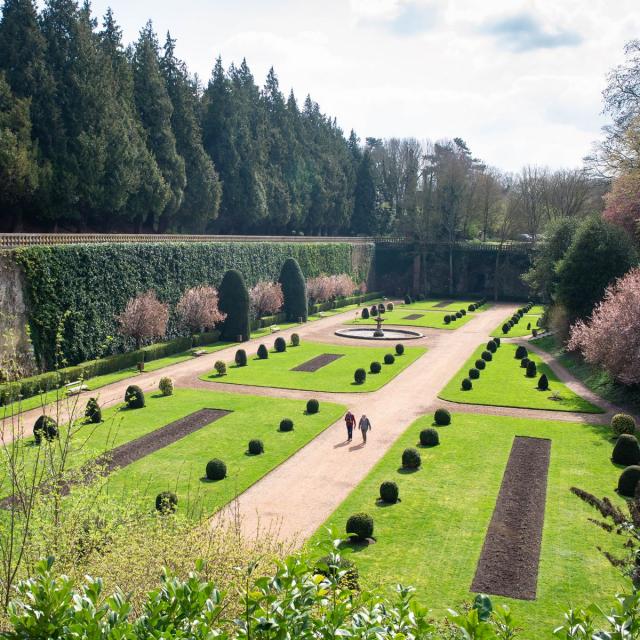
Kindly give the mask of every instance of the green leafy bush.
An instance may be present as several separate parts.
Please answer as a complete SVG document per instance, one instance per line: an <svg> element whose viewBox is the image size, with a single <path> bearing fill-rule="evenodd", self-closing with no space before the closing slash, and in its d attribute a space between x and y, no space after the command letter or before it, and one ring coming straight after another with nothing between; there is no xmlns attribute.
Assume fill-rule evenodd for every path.
<svg viewBox="0 0 640 640"><path fill-rule="evenodd" d="M526 372L526 377L531 378L535 378L537 375L537 367L535 362L533 361L529 361L527 365Z"/></svg>
<svg viewBox="0 0 640 640"><path fill-rule="evenodd" d="M319 406L319 401L316 399L311 399L307 401L306 409L306 413L309 414L314 414L318 413L320 405Z"/></svg>
<svg viewBox="0 0 640 640"><path fill-rule="evenodd" d="M469 369L468 374L469 379L474 380L479 379L480 375L480 371L476 368L473 368Z"/></svg>
<svg viewBox="0 0 640 640"><path fill-rule="evenodd" d="M268 359L268 351L267 347L263 344L260 344L257 350L257 357L260 359Z"/></svg>
<svg viewBox="0 0 640 640"><path fill-rule="evenodd" d="M96 398L93 397L88 400L85 410L85 417L89 423L98 424L102 421L102 413L101 408Z"/></svg>
<svg viewBox="0 0 640 640"><path fill-rule="evenodd" d="M437 430L433 428L427 428L422 430L421 430L419 438L420 438L420 444L425 447L431 447L439 445L439 435Z"/></svg>
<svg viewBox="0 0 640 640"><path fill-rule="evenodd" d="M286 343L285 339L281 336L280 336L275 339L274 344L274 348L276 352L281 353L285 352L286 350Z"/></svg>
<svg viewBox="0 0 640 640"><path fill-rule="evenodd" d="M124 400L129 409L137 409L145 407L145 397L143 392L139 386L135 385L129 385L126 390Z"/></svg>
<svg viewBox="0 0 640 640"><path fill-rule="evenodd" d="M615 435L619 436L623 434L634 434L636 431L636 423L633 417L627 414L615 414L611 421L611 427Z"/></svg>
<svg viewBox="0 0 640 640"><path fill-rule="evenodd" d="M234 359L236 366L240 367L247 366L248 360L246 351L243 349L238 349L235 354Z"/></svg>
<svg viewBox="0 0 640 640"><path fill-rule="evenodd" d="M214 363L214 368L218 376L222 376L226 375L226 363L223 361L219 360Z"/></svg>
<svg viewBox="0 0 640 640"><path fill-rule="evenodd" d="M176 511L178 503L178 499L175 493L169 491L165 491L157 494L155 501L155 507L157 511L163 514L172 513Z"/></svg>
<svg viewBox="0 0 640 640"><path fill-rule="evenodd" d="M291 336L291 346L296 347L300 345L300 337L298 333L292 333Z"/></svg>
<svg viewBox="0 0 640 640"><path fill-rule="evenodd" d="M359 368L355 370L354 375L354 380L356 384L363 384L366 380L366 372L364 368Z"/></svg>
<svg viewBox="0 0 640 640"><path fill-rule="evenodd" d="M393 354L385 354L384 359L384 363L388 365L390 365L394 363L395 362L395 358Z"/></svg>
<svg viewBox="0 0 640 640"><path fill-rule="evenodd" d="M292 420L288 418L285 418L280 421L279 430L282 432L289 432L293 430L294 426L294 424Z"/></svg>
<svg viewBox="0 0 640 640"><path fill-rule="evenodd" d="M225 478L227 474L227 469L226 465L222 460L218 459L212 459L207 463L206 468L206 478L211 481L217 481L221 480Z"/></svg>
<svg viewBox="0 0 640 640"><path fill-rule="evenodd" d="M470 379L466 378L465 377L462 381L461 386L462 390L467 391L471 390L472 388L472 383Z"/></svg>
<svg viewBox="0 0 640 640"><path fill-rule="evenodd" d="M305 278L298 262L295 258L287 258L283 265L280 273L279 282L281 284L284 298L284 311L288 322L306 322L308 312L307 291Z"/></svg>
<svg viewBox="0 0 640 640"><path fill-rule="evenodd" d="M49 416L41 415L36 421L33 428L33 432L36 446L42 443L43 439L49 442L51 442L57 438L59 434L56 420Z"/></svg>
<svg viewBox="0 0 640 640"><path fill-rule="evenodd" d="M359 580L359 572L355 563L348 559L342 556L337 556L334 554L329 554L319 559L314 569L314 573L337 580L340 586L349 589L356 591L360 591Z"/></svg>
<svg viewBox="0 0 640 640"><path fill-rule="evenodd" d="M447 409L437 408L434 414L434 421L437 425L442 426L448 426L451 422L451 417L450 413Z"/></svg>
<svg viewBox="0 0 640 640"><path fill-rule="evenodd" d="M258 439L251 439L248 444L248 451L250 455L261 455L264 451L264 446L262 440Z"/></svg>
<svg viewBox="0 0 640 640"><path fill-rule="evenodd" d="M395 349L396 355L401 356L404 354L405 350L405 348L403 344L399 343L397 345L396 343Z"/></svg>
<svg viewBox="0 0 640 640"><path fill-rule="evenodd" d="M484 370L486 366L486 361L480 358L475 361L474 365L476 369L480 370Z"/></svg>
<svg viewBox="0 0 640 640"><path fill-rule="evenodd" d="M250 307L248 291L242 274L233 268L225 273L219 288L219 307L222 312L226 313L226 317L223 323L222 335L223 339L234 341L247 341L250 337Z"/></svg>
<svg viewBox="0 0 640 640"><path fill-rule="evenodd" d="M162 377L159 382L159 390L163 396L171 396L173 393L174 387L172 379L168 377Z"/></svg>
<svg viewBox="0 0 640 640"><path fill-rule="evenodd" d="M546 374L542 374L539 379L538 381L537 388L542 391L546 391L549 387L549 383L548 378Z"/></svg>
<svg viewBox="0 0 640 640"><path fill-rule="evenodd" d="M370 372L373 374L377 374L381 372L382 367L381 363L377 361L373 361L370 365Z"/></svg>
<svg viewBox="0 0 640 640"><path fill-rule="evenodd" d="M346 524L346 532L354 541L362 542L373 537L374 525L373 519L370 515L363 513L358 513L349 517Z"/></svg>
<svg viewBox="0 0 640 640"><path fill-rule="evenodd" d="M640 447L637 439L634 435L628 434L621 434L617 439L617 440L612 453L612 463L628 466L631 465L638 465L640 462Z"/></svg>
<svg viewBox="0 0 640 640"><path fill-rule="evenodd" d="M528 356L528 353L527 349L523 345L519 345L516 350L515 355L515 359L520 359L524 358Z"/></svg>
<svg viewBox="0 0 640 640"><path fill-rule="evenodd" d="M398 486L395 482L389 481L384 481L380 486L379 493L380 491L380 500L385 503L390 504L394 504L398 502L399 496L399 491Z"/></svg>
<svg viewBox="0 0 640 640"><path fill-rule="evenodd" d="M420 468L421 464L421 458L420 454L417 449L411 447L405 449L402 454L402 468L407 469L414 470Z"/></svg>
<svg viewBox="0 0 640 640"><path fill-rule="evenodd" d="M632 465L624 469L619 477L618 486L618 493L623 496L628 497L634 497L636 493L638 483L640 480L640 466Z"/></svg>

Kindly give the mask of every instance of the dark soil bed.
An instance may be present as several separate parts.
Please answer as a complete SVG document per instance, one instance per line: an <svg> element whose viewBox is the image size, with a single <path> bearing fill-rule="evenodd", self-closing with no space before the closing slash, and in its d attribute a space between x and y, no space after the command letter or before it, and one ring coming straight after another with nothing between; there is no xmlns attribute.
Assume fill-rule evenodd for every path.
<svg viewBox="0 0 640 640"><path fill-rule="evenodd" d="M535 600L536 596L538 569L544 520L547 479L551 445L551 440L516 436L514 440L495 507L471 587L472 591L526 600Z"/></svg>
<svg viewBox="0 0 640 640"><path fill-rule="evenodd" d="M424 314L411 314L404 317L403 318L403 319L408 320L416 320L421 318L424 317Z"/></svg>
<svg viewBox="0 0 640 640"><path fill-rule="evenodd" d="M456 301L452 300L443 300L434 305L433 304L433 308L440 308L447 307L454 303Z"/></svg>
<svg viewBox="0 0 640 640"><path fill-rule="evenodd" d="M291 369L293 371L310 372L314 372L340 358L345 354L322 354L311 359Z"/></svg>

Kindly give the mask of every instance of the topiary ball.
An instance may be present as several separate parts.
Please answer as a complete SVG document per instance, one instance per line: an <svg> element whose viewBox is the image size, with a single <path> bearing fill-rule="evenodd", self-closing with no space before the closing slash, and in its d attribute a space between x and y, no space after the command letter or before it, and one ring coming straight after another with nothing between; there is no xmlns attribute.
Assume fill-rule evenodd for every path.
<svg viewBox="0 0 640 640"><path fill-rule="evenodd" d="M284 418L286 419L282 419L279 426L279 430L283 432L289 432L293 430L294 426L294 424L292 420L288 418Z"/></svg>
<svg viewBox="0 0 640 640"><path fill-rule="evenodd" d="M487 362L493 361L492 360L492 356L491 352L485 350L485 351L482 352L481 357L481 358Z"/></svg>
<svg viewBox="0 0 640 640"><path fill-rule="evenodd" d="M526 372L526 377L531 378L532 378L536 377L537 373L537 367L535 362L533 361L529 361L527 365Z"/></svg>
<svg viewBox="0 0 640 640"><path fill-rule="evenodd" d="M355 370L354 375L354 380L356 384L363 384L366 380L366 372L364 368L359 368Z"/></svg>
<svg viewBox="0 0 640 640"><path fill-rule="evenodd" d="M394 304L391 302L390 301L387 305L387 311L393 311L394 309Z"/></svg>
<svg viewBox="0 0 640 640"><path fill-rule="evenodd" d="M407 304L411 304L412 302L411 296L407 294L407 295L404 296L404 303Z"/></svg>
<svg viewBox="0 0 640 640"><path fill-rule="evenodd" d="M377 306L376 307L375 305L370 308L370 315L374 317L375 317L378 315L378 311Z"/></svg>
<svg viewBox="0 0 640 640"><path fill-rule="evenodd" d="M632 465L624 469L619 477L618 486L618 493L623 496L628 497L634 497L638 483L640 480L640 466Z"/></svg>
<svg viewBox="0 0 640 640"><path fill-rule="evenodd" d="M43 439L50 442L58 437L58 426L56 420L51 417L42 414L36 421L34 425L33 432L36 445L40 445Z"/></svg>
<svg viewBox="0 0 640 640"><path fill-rule="evenodd" d="M294 332L291 336L291 344L294 348L295 347L299 346L300 342L300 338L299 334L295 333Z"/></svg>
<svg viewBox="0 0 640 640"><path fill-rule="evenodd" d="M280 336L280 337L276 338L275 342L274 343L274 348L276 352L281 353L285 352L286 350L286 342L284 338Z"/></svg>
<svg viewBox="0 0 640 640"><path fill-rule="evenodd" d="M459 319L463 316L462 315L459 311L454 314L457 319Z"/></svg>
<svg viewBox="0 0 640 640"><path fill-rule="evenodd" d="M101 409L98 402L96 398L90 398L87 403L85 411L85 417L89 423L97 424L102 421L102 414Z"/></svg>
<svg viewBox="0 0 640 640"><path fill-rule="evenodd" d="M127 387L125 394L125 402L130 409L134 409L143 408L145 405L145 399L144 394L140 387L136 385L131 385Z"/></svg>
<svg viewBox="0 0 640 640"><path fill-rule="evenodd" d="M494 353L497 351L497 344L492 340L490 340L487 344L486 347L489 352Z"/></svg>
<svg viewBox="0 0 640 640"><path fill-rule="evenodd" d="M468 307L468 311L470 312L474 312L476 309L476 305L472 303Z"/></svg>
<svg viewBox="0 0 640 640"><path fill-rule="evenodd" d="M384 363L388 365L390 365L394 363L395 362L395 358L393 354L385 354L384 359Z"/></svg>
<svg viewBox="0 0 640 640"><path fill-rule="evenodd" d="M640 446L636 437L630 434L623 434L618 437L612 453L612 462L616 464L621 464L627 466L640 464Z"/></svg>
<svg viewBox="0 0 640 640"><path fill-rule="evenodd" d="M526 369L530 361L527 357L524 357L520 362L520 367Z"/></svg>
<svg viewBox="0 0 640 640"><path fill-rule="evenodd" d="M405 348L403 344L398 343L398 344L395 345L395 349L396 355L400 356L404 354L405 350Z"/></svg>
<svg viewBox="0 0 640 640"><path fill-rule="evenodd" d="M419 437L421 445L425 447L431 447L439 445L439 435L437 430L433 428L428 428L421 430Z"/></svg>
<svg viewBox="0 0 640 640"><path fill-rule="evenodd" d="M461 386L462 390L467 391L471 390L472 388L472 383L470 379L466 378L462 380Z"/></svg>
<svg viewBox="0 0 640 640"><path fill-rule="evenodd" d="M354 591L359 591L359 573L357 567L354 563L343 556L338 556L326 555L319 559L314 571L320 575L338 580L340 585Z"/></svg>
<svg viewBox="0 0 640 640"><path fill-rule="evenodd" d="M472 380L477 379L479 379L480 375L480 371L476 368L471 368L468 373L468 377Z"/></svg>
<svg viewBox="0 0 640 640"><path fill-rule="evenodd" d="M162 377L159 382L159 390L163 396L167 397L172 395L174 387L172 379L168 377Z"/></svg>
<svg viewBox="0 0 640 640"><path fill-rule="evenodd" d="M421 458L420 454L417 449L411 447L404 450L402 454L402 467L405 469L416 469L420 468L421 464Z"/></svg>
<svg viewBox="0 0 640 640"><path fill-rule="evenodd" d="M634 418L627 414L615 414L611 421L611 427L615 435L619 436L623 434L634 434L636 430L636 424Z"/></svg>
<svg viewBox="0 0 640 640"><path fill-rule="evenodd" d="M449 315L445 315L443 319L444 323L448 325L451 321L451 316Z"/></svg>
<svg viewBox="0 0 640 640"><path fill-rule="evenodd" d="M459 311L461 315L462 316L466 316L466 312L467 313L465 309L460 309L460 311Z"/></svg>
<svg viewBox="0 0 640 640"><path fill-rule="evenodd" d="M500 347L501 343L501 338L499 337L494 337L493 340L497 347Z"/></svg>
<svg viewBox="0 0 640 640"><path fill-rule="evenodd" d="M370 372L373 374L377 374L381 372L382 366L380 362L375 361L370 363Z"/></svg>
<svg viewBox="0 0 640 640"><path fill-rule="evenodd" d="M250 455L261 455L264 451L264 447L263 442L259 439L251 439L248 444L248 451Z"/></svg>
<svg viewBox="0 0 640 640"><path fill-rule="evenodd" d="M215 370L218 376L222 376L226 375L226 363L220 360L215 362L214 367Z"/></svg>
<svg viewBox="0 0 640 640"><path fill-rule="evenodd" d="M510 328L509 324L506 323L502 325L502 331L505 335L506 334L509 332Z"/></svg>
<svg viewBox="0 0 640 640"><path fill-rule="evenodd" d="M449 411L442 408L440 408L435 411L434 416L434 421L437 425L442 426L448 426L451 422L451 416Z"/></svg>
<svg viewBox="0 0 640 640"><path fill-rule="evenodd" d="M361 315L362 319L369 319L370 315L368 308L367 309L366 307L362 309Z"/></svg>
<svg viewBox="0 0 640 640"><path fill-rule="evenodd" d="M267 347L263 344L260 344L257 350L257 357L260 359L268 359L268 351Z"/></svg>
<svg viewBox="0 0 640 640"><path fill-rule="evenodd" d="M480 370L484 370L486 366L486 361L482 359L477 359L474 364L476 369Z"/></svg>
<svg viewBox="0 0 640 640"><path fill-rule="evenodd" d="M396 483L391 481L386 481L381 484L380 489L380 500L385 503L392 504L398 503L399 495L399 491L398 487Z"/></svg>
<svg viewBox="0 0 640 640"><path fill-rule="evenodd" d="M515 353L515 357L516 359L520 359L524 358L528 356L528 352L526 348L522 345L519 345L516 350Z"/></svg>
<svg viewBox="0 0 640 640"><path fill-rule="evenodd" d="M243 349L239 349L236 351L235 358L235 362L238 367L242 367L247 365L247 355L245 350Z"/></svg>
<svg viewBox="0 0 640 640"><path fill-rule="evenodd" d="M537 388L542 391L546 391L549 387L549 383L548 378L546 374L542 374L539 379L538 381Z"/></svg>
<svg viewBox="0 0 640 640"><path fill-rule="evenodd" d="M317 399L311 399L307 401L306 409L306 413L309 414L314 414L318 413L319 409L319 403Z"/></svg>
<svg viewBox="0 0 640 640"><path fill-rule="evenodd" d="M227 469L226 465L222 460L218 459L212 459L207 463L206 468L206 475L207 479L213 481L217 481L221 480L225 478L227 473Z"/></svg>
<svg viewBox="0 0 640 640"><path fill-rule="evenodd" d="M156 510L162 514L173 513L177 510L178 499L175 493L169 491L165 491L158 494L155 500L155 506Z"/></svg>
<svg viewBox="0 0 640 640"><path fill-rule="evenodd" d="M372 517L365 513L358 513L349 517L346 524L346 532L351 538L353 540L361 542L365 541L373 536L374 524Z"/></svg>

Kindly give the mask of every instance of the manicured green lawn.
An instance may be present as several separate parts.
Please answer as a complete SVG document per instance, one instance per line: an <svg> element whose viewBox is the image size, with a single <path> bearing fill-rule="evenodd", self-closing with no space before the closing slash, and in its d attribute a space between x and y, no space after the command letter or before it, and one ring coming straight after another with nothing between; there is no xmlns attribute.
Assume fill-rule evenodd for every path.
<svg viewBox="0 0 640 640"><path fill-rule="evenodd" d="M531 312L522 316L518 324L512 327L508 333L504 334L502 330L503 324L511 318L505 318L502 322L490 335L493 337L500 337L513 338L531 335L531 330L538 328L538 323L542 315ZM527 325L531 325L528 330Z"/></svg>
<svg viewBox="0 0 640 640"><path fill-rule="evenodd" d="M487 303L475 312L469 312L468 308L470 304L477 302L477 300L456 300L445 298L441 298L439 299L432 299L421 301L415 301L408 305L403 303L398 306L402 309L432 309L436 311L445 311L449 313L463 309L470 313L479 313L486 310L491 306ZM437 307L435 306L445 301L449 301L447 305L443 307Z"/></svg>
<svg viewBox="0 0 640 640"><path fill-rule="evenodd" d="M584 605L596 601L607 601L624 584L618 573L596 549L597 545L620 552L622 541L588 522L595 512L568 491L571 486L577 486L601 496L606 495L620 503L614 491L619 471L609 460L612 445L607 428L572 423L465 414L455 414L450 426L438 428L441 445L428 449L420 448L423 466L417 473L409 474L399 472L402 451L409 446L416 446L420 430L433 425L431 416L422 418L413 424L314 536L311 544L325 536L325 526L334 526L342 536L346 521L351 514L364 511L374 518L377 543L368 547L359 547L351 557L357 564L363 585L382 585L389 588L398 582L416 587L418 599L428 605L438 617L473 597L469 590L491 517L514 436L526 435L552 439L543 540L536 601L522 601L491 596L494 602L506 602L512 609L518 622L525 630L518 638L533 640L552 638L552 629L561 623L563 612L572 605ZM399 485L401 502L391 506L378 506L379 485L388 479ZM353 548L347 547L343 553L350 554Z"/></svg>
<svg viewBox="0 0 640 640"><path fill-rule="evenodd" d="M220 377L214 371L201 377L202 380L231 384L236 384L330 392L367 392L379 389L423 354L427 350L419 347L405 347L404 355L395 357L395 362L390 365L383 364L385 354L395 354L394 343L388 344L382 347L366 347L303 342L297 347L287 346L285 353L277 353L272 350L273 341L265 342L270 349L268 359L262 360L250 355L247 367L239 367L232 363L227 363L227 375ZM323 354L344 354L340 358L314 372L292 371L291 369ZM368 373L364 384L356 385L354 381L354 373L357 368L364 368ZM382 371L377 374L370 374L369 365L373 360L382 363Z"/></svg>
<svg viewBox="0 0 640 640"><path fill-rule="evenodd" d="M493 356L493 360L487 363L486 368L480 372L480 378L472 381L474 387L468 391L461 390L461 381L467 377L469 369L475 366L475 361L485 349L485 345L481 345L440 393L439 397L446 400L468 404L472 404L593 413L602 413L602 410L579 396L559 381L551 369L534 354L530 353L528 357L537 363L537 378L526 378L525 369L520 367L520 361L515 358L516 345L503 343ZM549 390L541 391L537 389L537 380L543 373L547 375L549 382ZM558 394L559 399L552 399L553 393Z"/></svg>
<svg viewBox="0 0 640 640"><path fill-rule="evenodd" d="M441 329L454 330L470 321L474 315L468 313L455 321L447 325L444 321L444 316L453 313L450 311L441 311L433 309L411 309L403 305L399 307L395 307L392 311L386 311L383 315L384 325L391 325L404 326L437 328ZM371 317L365 320L361 318L348 322L348 324L363 325L375 325L376 321L375 317ZM422 317L415 319L406 319L412 315L421 315Z"/></svg>
<svg viewBox="0 0 640 640"><path fill-rule="evenodd" d="M200 507L208 513L225 504L307 443L341 416L346 407L331 403L321 403L319 414L305 415L306 401L258 397L202 390L176 389L173 396L163 397L159 394L147 394L145 408L128 411L123 405L105 410L101 425L81 425L71 438L69 466L73 468L113 448L151 432L202 408L228 409L230 414L184 438L137 461L112 475L109 482L110 491L124 494L142 491L152 501L159 491L174 490L184 506ZM201 482L206 464L214 456L224 460L228 468L228 478L217 483ZM32 465L38 450L29 438L14 445L24 447L25 464ZM245 455L249 439L260 438L265 445L265 454L258 456ZM281 418L291 418L294 422L294 431L285 433L278 431Z"/></svg>

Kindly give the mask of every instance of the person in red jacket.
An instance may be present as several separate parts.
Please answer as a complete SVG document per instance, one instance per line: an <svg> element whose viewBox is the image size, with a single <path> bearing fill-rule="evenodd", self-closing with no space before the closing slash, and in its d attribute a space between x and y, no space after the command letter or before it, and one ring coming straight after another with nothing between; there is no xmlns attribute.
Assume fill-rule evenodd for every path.
<svg viewBox="0 0 640 640"><path fill-rule="evenodd" d="M352 441L353 430L355 426L356 420L354 415L349 411L345 414L345 420L347 431L348 441Z"/></svg>

